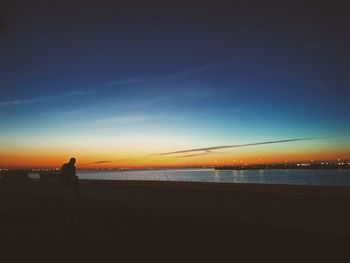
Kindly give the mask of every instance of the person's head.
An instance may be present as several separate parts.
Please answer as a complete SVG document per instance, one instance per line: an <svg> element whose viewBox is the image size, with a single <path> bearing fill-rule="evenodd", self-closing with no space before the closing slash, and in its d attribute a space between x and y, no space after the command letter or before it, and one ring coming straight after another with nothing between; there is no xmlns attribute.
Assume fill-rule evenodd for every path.
<svg viewBox="0 0 350 263"><path fill-rule="evenodd" d="M70 157L69 163L73 165L76 163L76 160L73 156L71 159Z"/></svg>

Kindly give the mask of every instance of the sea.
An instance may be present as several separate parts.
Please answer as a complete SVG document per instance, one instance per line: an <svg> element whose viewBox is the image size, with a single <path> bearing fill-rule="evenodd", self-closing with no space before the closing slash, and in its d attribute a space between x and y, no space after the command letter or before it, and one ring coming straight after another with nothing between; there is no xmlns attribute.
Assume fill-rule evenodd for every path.
<svg viewBox="0 0 350 263"><path fill-rule="evenodd" d="M203 169L170 169L168 170L82 170L77 171L78 179L103 180L131 180L154 181L172 181L195 182L231 183L248 183L271 184L300 185L318 185L341 186L350 186L350 169L329 169L325 170L297 169L249 170L225 170Z"/></svg>

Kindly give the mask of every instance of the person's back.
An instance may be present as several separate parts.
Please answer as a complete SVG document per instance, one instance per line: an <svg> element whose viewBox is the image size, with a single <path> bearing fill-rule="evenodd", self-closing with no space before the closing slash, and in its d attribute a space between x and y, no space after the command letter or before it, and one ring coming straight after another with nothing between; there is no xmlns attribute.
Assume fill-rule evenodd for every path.
<svg viewBox="0 0 350 263"><path fill-rule="evenodd" d="M72 165L73 164L69 162L62 165L61 170L62 182L65 184L71 184L75 179L75 168L74 164Z"/></svg>
<svg viewBox="0 0 350 263"><path fill-rule="evenodd" d="M71 158L69 162L62 165L61 170L60 172L62 177L61 179L64 186L73 186L75 195L77 196L81 195L79 193L79 183L78 179L76 175L76 171L75 164L76 160L75 158Z"/></svg>

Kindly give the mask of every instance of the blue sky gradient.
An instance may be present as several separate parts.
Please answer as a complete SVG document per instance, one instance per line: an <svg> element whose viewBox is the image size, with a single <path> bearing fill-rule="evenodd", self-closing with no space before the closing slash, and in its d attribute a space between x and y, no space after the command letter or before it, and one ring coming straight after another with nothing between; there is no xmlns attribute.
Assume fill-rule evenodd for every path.
<svg viewBox="0 0 350 263"><path fill-rule="evenodd" d="M315 6L307 1L300 5L286 2L282 4L238 1L234 6L214 2L197 6L192 3L166 4L134 2L127 4L110 1L42 1L15 1L8 4L3 12L4 29L0 34L0 65L1 69L0 88L0 147L7 150L15 144L21 152L26 144L30 150L66 141L77 142L77 148L94 148L101 138L120 141L159 139L165 150L254 142L295 138L333 136L325 142L311 142L307 145L327 145L331 148L340 148L348 153L350 142L350 109L348 105L350 56L348 50L350 41L348 29L350 25L349 19L341 6ZM135 145L131 150L139 151Z"/></svg>

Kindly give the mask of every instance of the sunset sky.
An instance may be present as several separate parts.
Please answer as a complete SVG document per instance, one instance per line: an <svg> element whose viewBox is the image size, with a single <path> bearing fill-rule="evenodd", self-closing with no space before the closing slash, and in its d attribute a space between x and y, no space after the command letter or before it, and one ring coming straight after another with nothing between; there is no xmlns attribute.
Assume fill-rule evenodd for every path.
<svg viewBox="0 0 350 263"><path fill-rule="evenodd" d="M70 157L76 156L79 168L110 167L140 167L195 166L240 163L264 163L309 160L325 160L350 159L350 117L349 96L350 42L348 9L338 6L314 5L304 1L278 4L267 1L237 1L233 4L214 2L198 5L190 1L183 4L179 1L173 4L149 1L92 1L12 0L2 6L0 22L4 25L0 33L0 167L58 167ZM187 155L181 154L159 155L163 153L190 149L291 139L295 138L316 138L308 140L197 152Z"/></svg>

